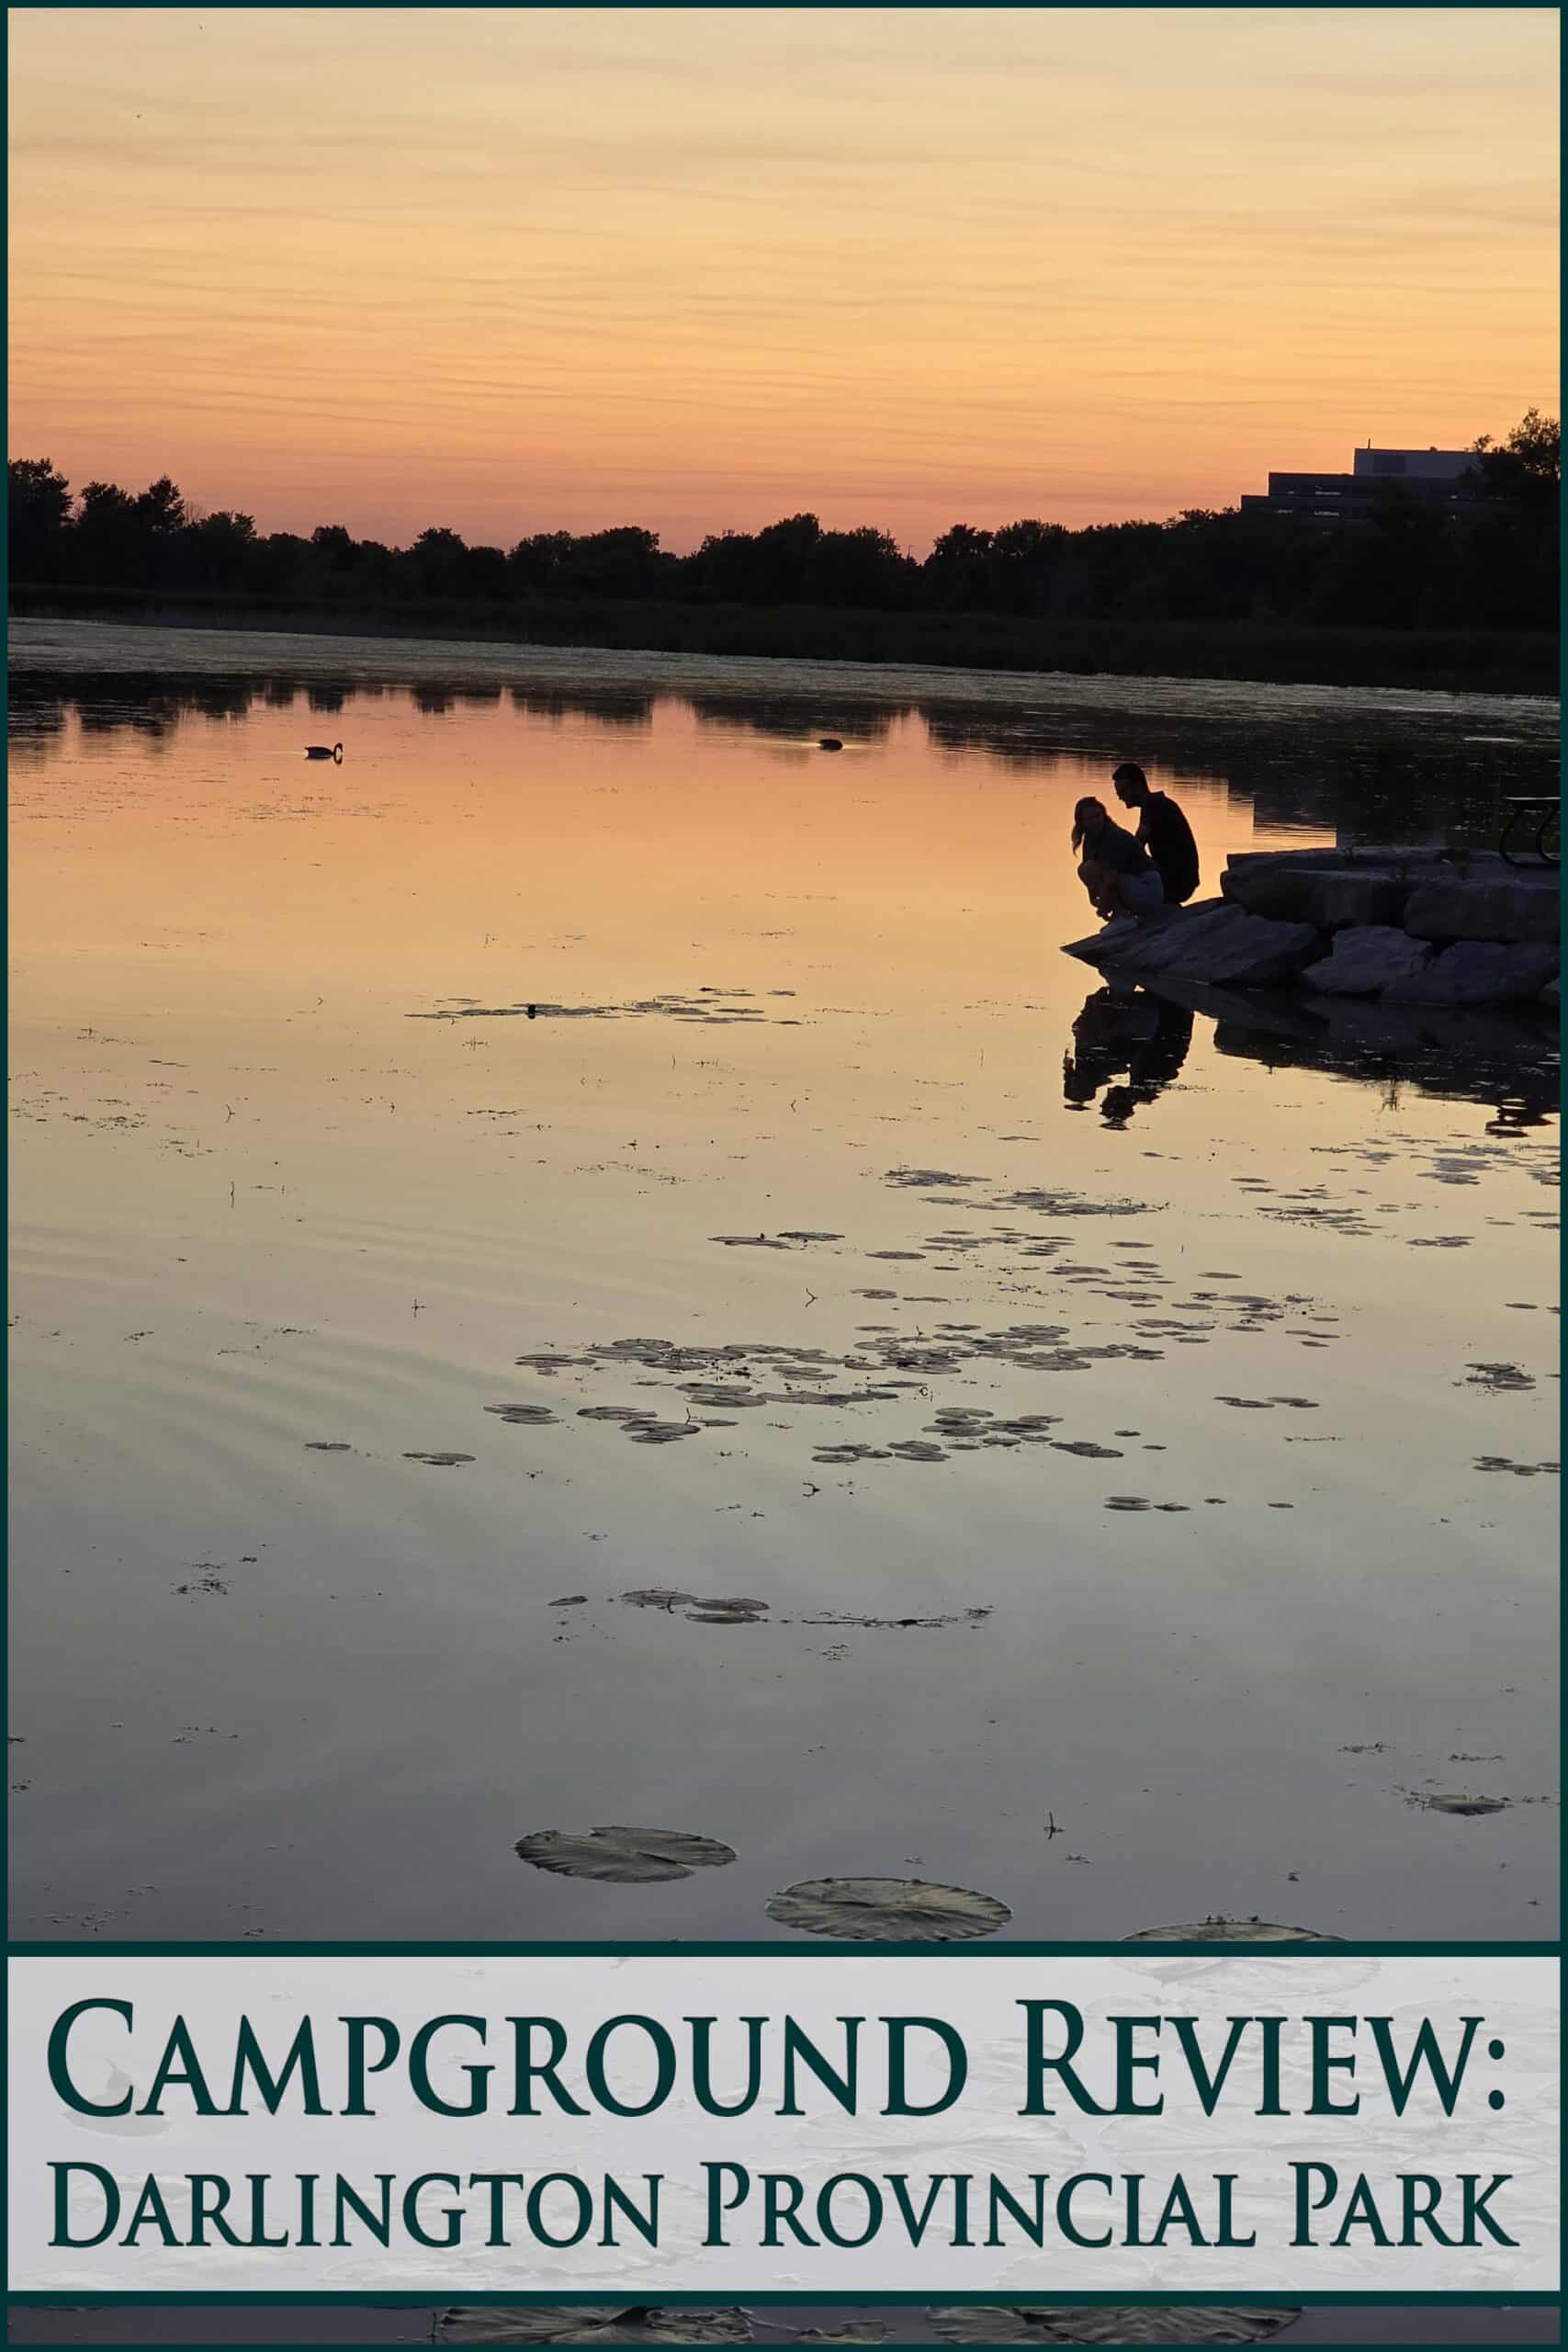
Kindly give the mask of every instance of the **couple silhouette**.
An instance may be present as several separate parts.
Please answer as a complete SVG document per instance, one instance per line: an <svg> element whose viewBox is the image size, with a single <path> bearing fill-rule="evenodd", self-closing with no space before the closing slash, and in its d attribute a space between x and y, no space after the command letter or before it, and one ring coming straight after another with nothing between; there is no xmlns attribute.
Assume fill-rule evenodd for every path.
<svg viewBox="0 0 1568 2352"><path fill-rule="evenodd" d="M1191 829L1179 805L1164 793L1153 791L1141 766L1127 761L1116 768L1111 780L1119 801L1139 816L1135 833L1117 823L1099 798L1088 796L1076 803L1071 846L1082 854L1078 871L1095 910L1103 921L1128 914L1143 920L1188 902L1197 889L1200 877L1199 855Z"/></svg>

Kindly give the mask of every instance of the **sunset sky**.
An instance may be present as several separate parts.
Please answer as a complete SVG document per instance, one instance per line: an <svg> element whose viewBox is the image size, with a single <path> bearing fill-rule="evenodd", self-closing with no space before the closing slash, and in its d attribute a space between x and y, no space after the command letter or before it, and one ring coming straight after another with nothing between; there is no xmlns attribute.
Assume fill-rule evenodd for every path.
<svg viewBox="0 0 1568 2352"><path fill-rule="evenodd" d="M875 522L919 554L947 525L1037 515L1075 525L1233 503L1274 467L1348 466L1356 442L1457 446L1558 401L1557 13L1544 9L54 9L10 10L10 452L137 488L166 470L198 504L247 509L265 531L332 522L397 543L436 523L503 547L528 531L641 522L675 548L809 507L833 526Z"/></svg>

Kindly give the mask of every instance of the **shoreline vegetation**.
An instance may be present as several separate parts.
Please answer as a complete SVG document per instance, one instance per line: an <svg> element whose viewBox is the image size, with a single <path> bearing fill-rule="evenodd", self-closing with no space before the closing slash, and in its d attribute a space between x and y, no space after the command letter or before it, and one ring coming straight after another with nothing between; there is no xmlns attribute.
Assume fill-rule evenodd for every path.
<svg viewBox="0 0 1568 2352"><path fill-rule="evenodd" d="M994 528L953 523L919 559L878 527L830 528L805 511L753 530L723 530L680 554L642 526L533 532L509 547L468 544L457 530L433 526L398 548L325 522L310 532L260 532L250 514L194 506L166 474L137 492L97 480L77 491L46 457L8 463L9 609L20 617L132 618L186 627L296 629L645 651L1014 671L1546 695L1558 693L1560 426L1532 408L1500 445L1480 436L1461 497L1448 505L1390 480L1366 515L1314 517L1237 508L1077 528L1029 516Z"/></svg>
<svg viewBox="0 0 1568 2352"><path fill-rule="evenodd" d="M347 605L292 596L12 582L7 603L11 618L117 621L173 628L374 637L1084 675L1191 677L1248 682L1557 696L1561 683L1559 637L1548 630L1404 629L1259 622L1051 620L1031 616L784 605L695 604L608 597L502 600L449 597Z"/></svg>

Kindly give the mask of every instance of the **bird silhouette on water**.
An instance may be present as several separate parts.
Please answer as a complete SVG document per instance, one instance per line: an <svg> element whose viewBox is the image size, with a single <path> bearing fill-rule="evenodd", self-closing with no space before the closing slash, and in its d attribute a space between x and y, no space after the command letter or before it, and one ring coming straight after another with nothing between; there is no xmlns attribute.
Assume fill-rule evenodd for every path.
<svg viewBox="0 0 1568 2352"><path fill-rule="evenodd" d="M343 745L339 742L331 747L321 745L308 745L305 750L307 760L332 760L338 763L342 763Z"/></svg>

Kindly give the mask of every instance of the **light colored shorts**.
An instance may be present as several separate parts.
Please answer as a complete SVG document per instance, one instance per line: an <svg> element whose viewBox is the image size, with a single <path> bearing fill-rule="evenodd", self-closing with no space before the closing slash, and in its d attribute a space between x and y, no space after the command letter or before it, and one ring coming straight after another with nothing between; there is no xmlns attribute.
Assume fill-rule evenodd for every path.
<svg viewBox="0 0 1568 2352"><path fill-rule="evenodd" d="M1155 911L1165 903L1163 882L1157 870L1135 874L1123 874L1119 876L1120 889L1123 900L1135 913L1145 913Z"/></svg>

